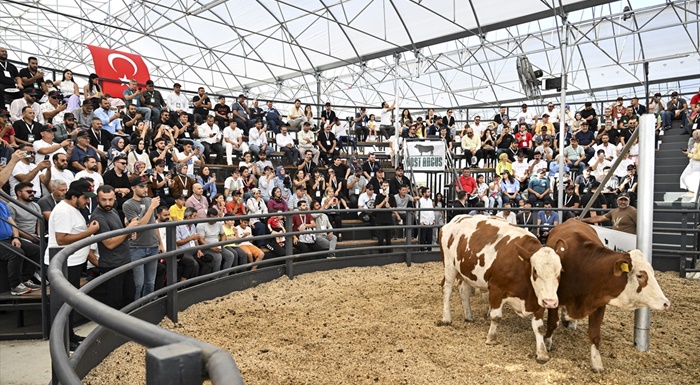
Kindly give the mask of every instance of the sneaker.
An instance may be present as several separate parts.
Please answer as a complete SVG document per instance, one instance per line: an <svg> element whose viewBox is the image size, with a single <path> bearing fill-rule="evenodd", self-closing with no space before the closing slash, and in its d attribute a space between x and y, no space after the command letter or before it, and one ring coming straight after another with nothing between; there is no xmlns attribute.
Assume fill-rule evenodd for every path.
<svg viewBox="0 0 700 385"><path fill-rule="evenodd" d="M41 289L41 285L39 285L31 281L31 279L24 282L24 286L25 286L33 290L39 290Z"/></svg>
<svg viewBox="0 0 700 385"><path fill-rule="evenodd" d="M22 283L19 284L19 285L11 289L11 295L17 295L17 296L32 292L32 289L26 286Z"/></svg>
<svg viewBox="0 0 700 385"><path fill-rule="evenodd" d="M471 165L476 165L477 161L477 160L476 156L472 156L471 159Z"/></svg>

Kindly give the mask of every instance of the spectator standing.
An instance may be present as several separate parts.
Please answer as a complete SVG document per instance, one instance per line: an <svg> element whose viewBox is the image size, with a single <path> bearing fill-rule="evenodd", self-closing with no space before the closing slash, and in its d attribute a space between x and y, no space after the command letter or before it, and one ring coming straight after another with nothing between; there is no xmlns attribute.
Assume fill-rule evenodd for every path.
<svg viewBox="0 0 700 385"><path fill-rule="evenodd" d="M124 203L122 209L127 222L131 223L135 218L139 226L155 223L155 210L160 204L160 197L148 198L148 187L150 180L144 176L136 176L130 180L133 197ZM130 247L131 261L135 262L165 251L157 230L136 231L136 237L132 236ZM153 292L155 283L157 261L153 260L134 268L134 276L135 290L134 301Z"/></svg>
<svg viewBox="0 0 700 385"><path fill-rule="evenodd" d="M552 211L552 206L551 202L545 202L544 205L544 210L538 212L537 217L537 224L540 226L547 226L545 227L539 227L537 230L539 238L542 244L545 244L548 238L549 234L553 227L557 226L560 222L559 220L558 213Z"/></svg>
<svg viewBox="0 0 700 385"><path fill-rule="evenodd" d="M88 225L80 211L86 207L90 199L96 196L94 190L87 180L78 180L70 184L65 199L58 203L51 213L48 223L48 238L47 247L44 258L44 263L47 267L49 263L50 248L64 247L84 239L93 235L99 231L99 222L91 221ZM68 274L66 279L76 288L80 288L80 277L89 252L89 245L76 251L67 258ZM69 316L70 348L74 350L82 339L73 332L73 319Z"/></svg>
<svg viewBox="0 0 700 385"><path fill-rule="evenodd" d="M630 196L626 193L623 192L618 195L617 202L618 207L603 215L595 216L582 219L582 222L591 224L609 221L612 223L612 229L632 234L636 234L637 222L637 210L630 205Z"/></svg>
<svg viewBox="0 0 700 385"><path fill-rule="evenodd" d="M397 207L395 198L390 192L389 181L384 180L376 197L375 202L375 208L386 210ZM377 230L377 234L378 246L391 246L394 229L389 228ZM376 222L377 226L390 226L394 225L393 217L395 212L389 211L384 211L376 213ZM380 253L391 253L393 249L381 249Z"/></svg>
<svg viewBox="0 0 700 385"><path fill-rule="evenodd" d="M97 245L100 258L97 267L101 275L105 274L119 267L131 263L130 252L130 234L124 234L100 241ZM105 185L97 189L97 200L98 206L94 211L90 218L98 223L99 227L97 234L123 229L124 225L115 209L116 195L113 186ZM128 270L106 281L106 304L116 309L120 309L132 301L134 297L134 279L132 270ZM138 221L135 217L129 224L129 229L138 226Z"/></svg>
<svg viewBox="0 0 700 385"><path fill-rule="evenodd" d="M431 226L435 224L435 214L434 210L427 210L433 208L433 202L430 196L430 189L423 187L420 190L421 197L418 202L418 208L425 210L419 211L419 223L422 227L419 228L419 243L422 245L432 245L433 241L432 237L433 231ZM429 251L432 247L420 248L423 250Z"/></svg>

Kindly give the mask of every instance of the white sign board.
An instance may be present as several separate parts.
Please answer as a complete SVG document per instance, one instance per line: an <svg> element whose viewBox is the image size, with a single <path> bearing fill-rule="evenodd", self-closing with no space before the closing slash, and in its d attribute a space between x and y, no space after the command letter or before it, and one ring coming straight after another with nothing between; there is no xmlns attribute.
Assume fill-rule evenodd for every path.
<svg viewBox="0 0 700 385"><path fill-rule="evenodd" d="M405 168L415 171L443 171L446 163L445 146L445 142L441 140L413 140L405 142L405 148L407 153Z"/></svg>
<svg viewBox="0 0 700 385"><path fill-rule="evenodd" d="M601 226L591 226L597 233L600 239L606 247L618 252L625 252L636 249L636 235L606 228Z"/></svg>

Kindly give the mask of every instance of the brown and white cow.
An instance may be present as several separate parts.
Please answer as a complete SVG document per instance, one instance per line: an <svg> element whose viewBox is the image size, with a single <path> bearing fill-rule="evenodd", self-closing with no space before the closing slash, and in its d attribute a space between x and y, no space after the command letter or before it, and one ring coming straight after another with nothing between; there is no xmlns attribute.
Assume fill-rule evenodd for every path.
<svg viewBox="0 0 700 385"><path fill-rule="evenodd" d="M543 317L545 308L556 308L558 304L557 292L562 266L559 255L551 248L542 246L538 239L530 232L510 224L502 219L495 217L458 215L440 230L440 245L444 265L443 304L443 318L437 325L449 325L451 321L449 302L456 277L460 279L459 291L466 321L473 322L473 317L470 305L470 298L473 288L489 291L490 316L491 324L486 340L486 344L496 344L497 325L502 317L502 308L505 303L510 304L521 317L533 315L532 326L536 340L537 362L546 362L549 358L544 341L545 331ZM560 241L555 249L563 251L567 247L565 241Z"/></svg>
<svg viewBox="0 0 700 385"><path fill-rule="evenodd" d="M569 323L566 317L578 320L588 316L589 322L588 334L591 345L591 369L598 374L604 370L600 353L601 328L606 305L611 305L626 310L632 310L644 307L649 307L654 310L666 310L670 308L670 302L665 296L656 279L651 265L639 250L633 250L627 253L613 251L605 247L592 227L575 219L571 219L551 230L547 245L555 245L564 239L568 245L562 259L563 271L558 291L559 304L562 309L564 327ZM551 335L557 326L558 318L557 309L550 309L548 316L548 328L546 338L547 347L551 347ZM575 328L575 321L571 321L571 328Z"/></svg>

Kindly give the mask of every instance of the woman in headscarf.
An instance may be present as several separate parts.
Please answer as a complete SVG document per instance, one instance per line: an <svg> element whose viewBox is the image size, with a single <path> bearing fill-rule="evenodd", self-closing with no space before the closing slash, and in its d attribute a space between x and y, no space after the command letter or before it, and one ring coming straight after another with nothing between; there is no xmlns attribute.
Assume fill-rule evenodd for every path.
<svg viewBox="0 0 700 385"><path fill-rule="evenodd" d="M512 165L508 158L508 155L505 153L501 153L498 158L500 159L497 163L495 171L496 175L502 175L504 171L508 171L511 175L513 173L512 169Z"/></svg>
<svg viewBox="0 0 700 385"><path fill-rule="evenodd" d="M107 159L108 161L107 170L110 170L114 167L113 163L115 158L120 155L126 156L127 151L125 148L125 143L123 137L115 137L111 142L110 147L107 152Z"/></svg>
<svg viewBox="0 0 700 385"><path fill-rule="evenodd" d="M134 173L134 166L136 162L140 161L145 164L145 170L149 170L153 168L152 167L150 159L145 147L145 143L142 138L138 138L137 140L130 145L130 150L127 158L128 162L128 169L130 173Z"/></svg>
<svg viewBox="0 0 700 385"><path fill-rule="evenodd" d="M291 195L291 190L292 182L290 177L286 173L286 169L282 166L278 166L276 170L276 176L275 180L274 185L281 190L281 196L283 200L288 199Z"/></svg>
<svg viewBox="0 0 700 385"><path fill-rule="evenodd" d="M287 204L286 200L282 198L282 190L278 187L273 187L271 198L270 198L267 203L268 212L287 211Z"/></svg>

